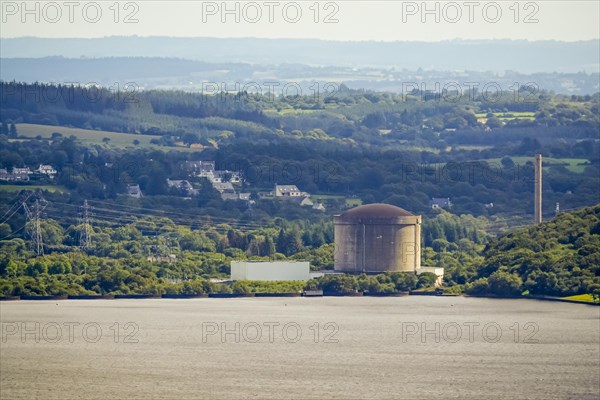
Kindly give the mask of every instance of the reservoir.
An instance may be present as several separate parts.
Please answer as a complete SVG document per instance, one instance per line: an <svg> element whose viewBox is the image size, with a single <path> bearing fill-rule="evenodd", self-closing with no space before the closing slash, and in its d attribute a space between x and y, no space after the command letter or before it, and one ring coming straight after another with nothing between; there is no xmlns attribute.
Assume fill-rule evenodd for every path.
<svg viewBox="0 0 600 400"><path fill-rule="evenodd" d="M344 399L600 399L600 307L544 301L453 297L408 296L404 297L368 297L189 299L18 301L0 303L2 334L0 341L0 399Z"/></svg>

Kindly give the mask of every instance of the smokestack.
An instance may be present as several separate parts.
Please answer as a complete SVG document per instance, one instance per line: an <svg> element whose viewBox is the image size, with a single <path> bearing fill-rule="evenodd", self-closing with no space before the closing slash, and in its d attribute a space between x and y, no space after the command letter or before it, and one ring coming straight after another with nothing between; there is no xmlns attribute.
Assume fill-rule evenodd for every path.
<svg viewBox="0 0 600 400"><path fill-rule="evenodd" d="M535 159L535 183L534 198L534 223L539 225L542 221L542 154L536 154Z"/></svg>

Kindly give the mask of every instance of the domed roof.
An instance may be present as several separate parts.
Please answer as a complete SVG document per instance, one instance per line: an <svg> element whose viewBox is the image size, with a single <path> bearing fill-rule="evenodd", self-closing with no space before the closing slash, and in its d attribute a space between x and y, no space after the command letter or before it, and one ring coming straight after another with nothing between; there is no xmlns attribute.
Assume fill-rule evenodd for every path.
<svg viewBox="0 0 600 400"><path fill-rule="evenodd" d="M415 215L399 207L387 204L374 203L356 207L342 213L340 217L345 220L351 219L374 218L393 218L411 216Z"/></svg>

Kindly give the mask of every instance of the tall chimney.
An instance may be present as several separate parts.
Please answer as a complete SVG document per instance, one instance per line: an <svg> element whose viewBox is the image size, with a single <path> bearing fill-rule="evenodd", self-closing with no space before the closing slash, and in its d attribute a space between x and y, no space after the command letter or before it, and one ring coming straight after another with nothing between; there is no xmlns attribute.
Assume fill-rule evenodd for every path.
<svg viewBox="0 0 600 400"><path fill-rule="evenodd" d="M534 198L534 223L539 225L542 221L542 154L536 154L535 159L535 183Z"/></svg>

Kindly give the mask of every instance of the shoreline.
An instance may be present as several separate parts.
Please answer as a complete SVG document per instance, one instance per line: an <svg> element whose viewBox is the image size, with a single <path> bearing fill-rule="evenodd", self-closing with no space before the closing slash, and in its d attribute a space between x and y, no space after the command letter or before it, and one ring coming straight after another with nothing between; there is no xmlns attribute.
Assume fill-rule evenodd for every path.
<svg viewBox="0 0 600 400"><path fill-rule="evenodd" d="M372 294L360 292L347 294L343 293L329 293L325 292L320 294L308 293L269 293L225 294L221 293L199 294L122 294L96 295L62 295L4 296L0 297L0 302L25 301L91 300L119 300L123 299L134 300L157 299L206 299L213 298L217 299L238 298L279 298L302 297L312 298L319 297L395 297L418 296L446 297L483 298L502 300L514 300L518 299L531 300L560 302L596 306L600 306L600 302L590 302L546 296L518 296L508 297L490 296L454 295L436 295L435 292L416 292L372 293Z"/></svg>

